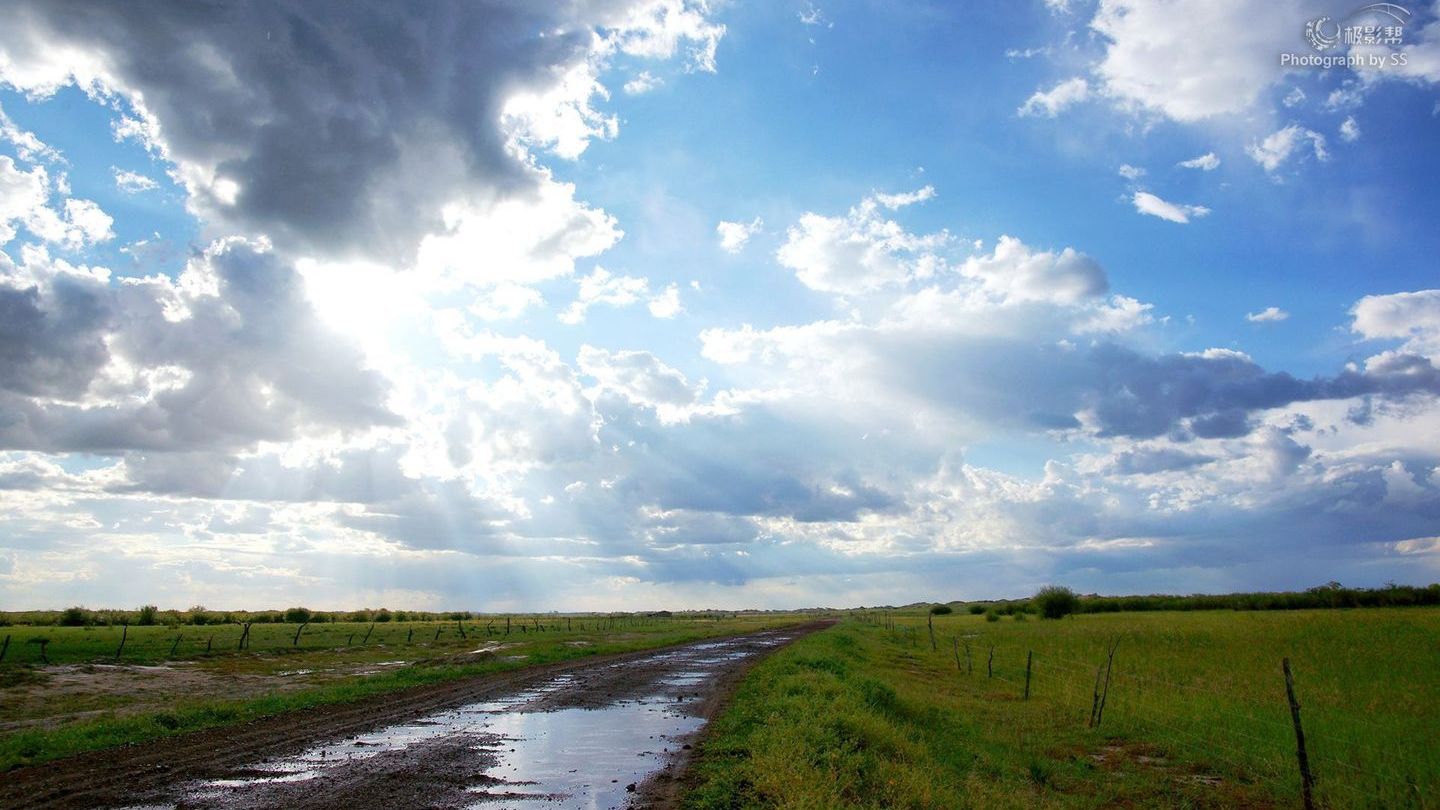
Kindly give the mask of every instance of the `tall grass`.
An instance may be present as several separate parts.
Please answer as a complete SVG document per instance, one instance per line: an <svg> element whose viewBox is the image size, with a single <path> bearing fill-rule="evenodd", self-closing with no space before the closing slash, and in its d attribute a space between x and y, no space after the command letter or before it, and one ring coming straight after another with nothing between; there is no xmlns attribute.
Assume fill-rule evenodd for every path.
<svg viewBox="0 0 1440 810"><path fill-rule="evenodd" d="M940 650L929 649L923 610L889 616L895 630L857 620L833 632L849 641L812 637L757 669L736 702L735 717L723 720L705 786L691 801L696 806L825 806L850 779L859 786L842 796L865 806L924 806L934 790L955 790L959 807L1018 804L992 795L983 784L1025 785L1024 806L1086 806L1108 803L1216 806L1298 803L1299 777L1280 661L1291 658L1319 797L1329 807L1428 807L1440 804L1440 750L1432 743L1440 723L1440 609L1417 608L1244 613L1234 611L1081 615L1057 621L989 621L969 613L934 617ZM820 748L783 767L802 769L828 787L812 789L772 773L769 735L807 734L804 717L831 702L855 729L884 728L874 736L809 740ZM1101 727L1089 729L1097 673L1109 644L1119 640ZM850 705L863 697L865 679L885 685L898 695L892 717ZM839 779L811 769L833 755L848 763ZM725 805L722 785L740 786L748 800ZM1032 651L1031 700L1023 702L1026 656ZM1084 763L1135 760L1118 774L1108 764L1088 769ZM973 674L964 673L963 642L971 646ZM745 717L765 718L765 729L743 727ZM867 777L871 773L890 773L899 787ZM796 728L788 730L786 706L795 705ZM986 678L987 659L994 648L994 678Z"/></svg>

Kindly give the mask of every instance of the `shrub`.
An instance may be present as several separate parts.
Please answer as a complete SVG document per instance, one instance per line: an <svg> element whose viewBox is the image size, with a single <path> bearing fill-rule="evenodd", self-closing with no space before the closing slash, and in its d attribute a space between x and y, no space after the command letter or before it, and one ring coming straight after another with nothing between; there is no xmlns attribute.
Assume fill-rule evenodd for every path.
<svg viewBox="0 0 1440 810"><path fill-rule="evenodd" d="M202 626L211 623L212 618L207 612L205 607L201 605L195 605L190 608L189 613L189 623L196 626Z"/></svg>
<svg viewBox="0 0 1440 810"><path fill-rule="evenodd" d="M309 622L313 617L312 611L304 607L291 607L284 612L284 621L288 623L297 623L297 624Z"/></svg>
<svg viewBox="0 0 1440 810"><path fill-rule="evenodd" d="M1028 620L1027 612L1022 611L1016 611L1014 614L1014 621L1024 621Z"/></svg>
<svg viewBox="0 0 1440 810"><path fill-rule="evenodd" d="M382 608L374 613L373 620L378 623L384 623L392 621L392 616L388 609Z"/></svg>
<svg viewBox="0 0 1440 810"><path fill-rule="evenodd" d="M979 604L970 604L967 611L972 615L979 615L985 613L986 609L985 605Z"/></svg>
<svg viewBox="0 0 1440 810"><path fill-rule="evenodd" d="M1063 586L1051 585L1040 589L1031 601L1045 619L1058 619L1075 612L1079 606L1079 598L1072 590Z"/></svg>
<svg viewBox="0 0 1440 810"><path fill-rule="evenodd" d="M985 611L984 615L987 622L995 622L999 621L1000 617L999 613L992 608Z"/></svg>
<svg viewBox="0 0 1440 810"><path fill-rule="evenodd" d="M953 609L948 604L939 604L931 607L930 613L934 615L947 615L953 613Z"/></svg>
<svg viewBox="0 0 1440 810"><path fill-rule="evenodd" d="M70 627L83 626L89 624L89 616L88 611L84 608L79 606L76 606L65 609L62 613L58 625Z"/></svg>
<svg viewBox="0 0 1440 810"><path fill-rule="evenodd" d="M136 624L143 626L152 626L157 624L158 612L158 607L154 605L143 605L138 610Z"/></svg>

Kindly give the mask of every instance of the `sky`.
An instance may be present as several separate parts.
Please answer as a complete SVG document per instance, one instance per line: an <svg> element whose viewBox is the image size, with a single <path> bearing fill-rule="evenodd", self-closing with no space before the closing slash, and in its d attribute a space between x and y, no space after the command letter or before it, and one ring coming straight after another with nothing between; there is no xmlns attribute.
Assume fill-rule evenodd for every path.
<svg viewBox="0 0 1440 810"><path fill-rule="evenodd" d="M1337 0L1050 0L1029 3L629 0L191 4L13 0L0 31L0 607L376 607L505 611L846 606L1025 596L1048 582L1096 593L1211 592L1440 581L1440 3L1354 7Z"/></svg>

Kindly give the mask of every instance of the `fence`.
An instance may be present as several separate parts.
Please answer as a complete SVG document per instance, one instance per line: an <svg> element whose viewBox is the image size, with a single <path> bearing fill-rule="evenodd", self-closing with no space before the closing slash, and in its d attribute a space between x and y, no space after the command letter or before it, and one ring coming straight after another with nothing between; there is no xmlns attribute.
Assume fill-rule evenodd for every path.
<svg viewBox="0 0 1440 810"><path fill-rule="evenodd" d="M1400 727L1393 721L1378 721L1358 712L1305 703L1307 673L1277 652L1262 696L1136 672L1147 653L1116 636L1096 658L1084 660L1046 651L996 643L999 636L977 623L971 632L934 635L933 621L908 626L883 613L857 617L886 631L895 643L941 656L959 677L1008 700L1042 701L1081 728L1097 729L1097 738L1115 738L1151 744L1177 759L1241 783L1262 785L1277 796L1293 796L1302 807L1440 807L1440 747L1434 744L1436 729L1426 728L1422 717Z"/></svg>

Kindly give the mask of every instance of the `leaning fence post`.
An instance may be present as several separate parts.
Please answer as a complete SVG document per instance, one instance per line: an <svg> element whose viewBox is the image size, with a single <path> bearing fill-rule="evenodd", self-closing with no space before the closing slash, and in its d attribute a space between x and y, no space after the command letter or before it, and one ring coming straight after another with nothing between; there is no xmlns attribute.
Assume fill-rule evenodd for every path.
<svg viewBox="0 0 1440 810"><path fill-rule="evenodd" d="M1103 714L1108 697L1108 690L1110 683L1113 666L1113 658L1120 639L1117 637L1110 646L1105 669L1105 677L1103 689L1101 693L1098 709L1095 719L1095 724L1097 727L1103 722Z"/></svg>
<svg viewBox="0 0 1440 810"><path fill-rule="evenodd" d="M128 623L122 627L122 638L120 642L115 655L115 659L117 663L120 661L126 642L128 635ZM0 654L0 660L3 660L3 654Z"/></svg>
<svg viewBox="0 0 1440 810"><path fill-rule="evenodd" d="M1096 716L1099 708L1101 679L1105 667L1101 665L1097 667L1095 683L1092 695L1092 709L1088 725L1090 727L1096 726Z"/></svg>
<svg viewBox="0 0 1440 810"><path fill-rule="evenodd" d="M1310 770L1300 712L1300 705L1295 695L1293 680L1289 659L1283 658L1282 663L1287 695L1296 738L1298 763L1301 775L1303 807L1307 810L1314 810L1313 790L1314 777Z"/></svg>
<svg viewBox="0 0 1440 810"><path fill-rule="evenodd" d="M366 634L362 640L362 646L368 643L368 639L375 628L375 624L376 623L372 622L367 630Z"/></svg>
<svg viewBox="0 0 1440 810"><path fill-rule="evenodd" d="M292 647L297 646L302 632L309 622L307 621L301 623L292 641Z"/></svg>
<svg viewBox="0 0 1440 810"><path fill-rule="evenodd" d="M959 652L959 641L957 637L952 637L952 650L956 664L957 672L962 670Z"/></svg>
<svg viewBox="0 0 1440 810"><path fill-rule="evenodd" d="M932 648L932 652L936 652L936 643L933 625L933 621L934 613L927 613L927 627Z"/></svg>
<svg viewBox="0 0 1440 810"><path fill-rule="evenodd" d="M11 635L7 634L2 644L0 644L0 662L3 662L4 659L11 641Z"/></svg>
<svg viewBox="0 0 1440 810"><path fill-rule="evenodd" d="M1028 700L1030 693L1031 675L1033 651L1027 651L1027 660L1025 676L1024 699Z"/></svg>
<svg viewBox="0 0 1440 810"><path fill-rule="evenodd" d="M172 647L168 657L174 657L180 643L183 638L183 634L179 634L172 645Z"/></svg>
<svg viewBox="0 0 1440 810"><path fill-rule="evenodd" d="M994 649L993 644L989 649L989 653L987 663L987 678L993 678L993 669Z"/></svg>

